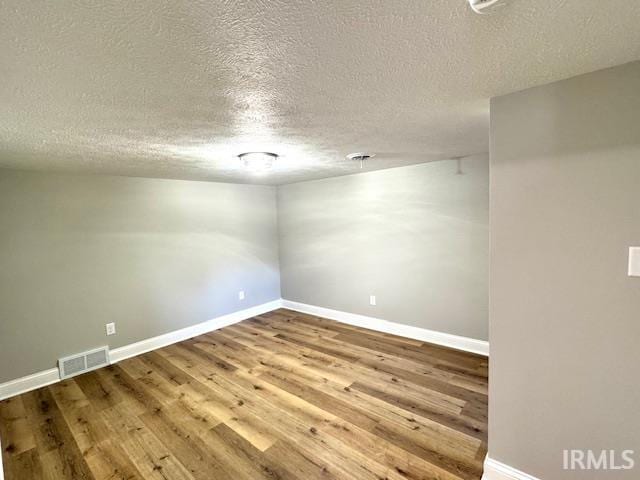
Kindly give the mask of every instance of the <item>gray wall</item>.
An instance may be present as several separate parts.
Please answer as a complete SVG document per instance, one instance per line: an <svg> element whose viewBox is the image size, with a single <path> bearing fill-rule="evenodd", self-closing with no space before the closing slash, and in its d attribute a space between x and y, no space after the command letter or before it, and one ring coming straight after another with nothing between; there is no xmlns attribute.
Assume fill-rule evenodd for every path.
<svg viewBox="0 0 640 480"><path fill-rule="evenodd" d="M456 175L456 161L444 161L282 186L278 188L278 202L282 290L284 299L380 318L391 321L483 340L487 339L488 317L488 160L485 156L462 161L464 174ZM369 306L369 294L377 295L377 307Z"/></svg>
<svg viewBox="0 0 640 480"><path fill-rule="evenodd" d="M280 298L277 240L276 196L274 187L117 177L57 175L0 170L0 383L54 366L58 357L107 343L113 348L205 321L221 315ZM105 337L104 325L116 321L117 336ZM238 301L238 290L246 290L246 301Z"/></svg>
<svg viewBox="0 0 640 480"><path fill-rule="evenodd" d="M640 63L634 63L494 99L491 104L491 245L490 336L491 348L489 456L545 480L638 479L640 470L640 278L627 278L628 246L640 245ZM562 472L562 449L635 449L636 468L631 472Z"/></svg>

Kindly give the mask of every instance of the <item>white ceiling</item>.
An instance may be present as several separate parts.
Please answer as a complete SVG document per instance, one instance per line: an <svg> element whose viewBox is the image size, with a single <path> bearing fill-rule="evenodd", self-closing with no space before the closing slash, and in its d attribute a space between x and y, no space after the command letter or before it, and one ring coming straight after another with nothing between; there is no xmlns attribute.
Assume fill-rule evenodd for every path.
<svg viewBox="0 0 640 480"><path fill-rule="evenodd" d="M640 0L515 0L496 15L479 16L471 12L465 0L336 0L332 1L206 0L0 0L0 166L141 176L276 184L357 172L358 165L343 158L347 153L364 150L379 153L366 169L376 169L488 151L488 98L640 58ZM234 154L263 149L282 154L274 170L262 176L246 172Z"/></svg>

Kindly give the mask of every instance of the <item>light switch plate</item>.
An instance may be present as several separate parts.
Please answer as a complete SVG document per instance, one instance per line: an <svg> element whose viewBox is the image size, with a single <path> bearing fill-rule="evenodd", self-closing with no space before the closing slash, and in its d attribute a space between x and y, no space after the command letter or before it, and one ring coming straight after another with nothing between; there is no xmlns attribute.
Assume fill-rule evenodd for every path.
<svg viewBox="0 0 640 480"><path fill-rule="evenodd" d="M115 323L110 323L105 325L106 331L106 335L109 336L113 335L117 332L116 331Z"/></svg>
<svg viewBox="0 0 640 480"><path fill-rule="evenodd" d="M640 247L629 247L629 267L628 274L629 276L640 277Z"/></svg>
<svg viewBox="0 0 640 480"><path fill-rule="evenodd" d="M370 295L370 305L372 306L376 306L376 296L374 295Z"/></svg>
<svg viewBox="0 0 640 480"><path fill-rule="evenodd" d="M238 294L238 299L240 300L244 300L245 298L245 292L243 291L239 291Z"/></svg>

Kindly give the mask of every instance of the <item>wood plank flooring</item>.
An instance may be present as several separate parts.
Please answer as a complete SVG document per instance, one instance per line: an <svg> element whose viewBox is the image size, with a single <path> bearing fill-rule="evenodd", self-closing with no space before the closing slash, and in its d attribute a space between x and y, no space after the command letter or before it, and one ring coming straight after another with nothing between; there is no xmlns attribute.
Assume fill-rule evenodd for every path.
<svg viewBox="0 0 640 480"><path fill-rule="evenodd" d="M47 387L0 402L0 431L6 480L47 479L91 480L146 479L162 480L269 479L331 480L480 479L486 450L487 432L487 358L412 340L340 324L332 321L282 309Z"/></svg>

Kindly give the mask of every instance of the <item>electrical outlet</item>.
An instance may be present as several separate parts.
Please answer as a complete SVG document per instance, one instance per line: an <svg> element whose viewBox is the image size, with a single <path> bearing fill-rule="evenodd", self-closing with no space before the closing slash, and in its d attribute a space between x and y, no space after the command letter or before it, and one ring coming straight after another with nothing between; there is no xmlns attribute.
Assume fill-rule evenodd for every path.
<svg viewBox="0 0 640 480"><path fill-rule="evenodd" d="M240 300L244 300L245 298L245 292L243 291L239 291L238 294L238 299Z"/></svg>
<svg viewBox="0 0 640 480"><path fill-rule="evenodd" d="M376 296L374 295L370 295L370 305L372 306L376 306Z"/></svg>
<svg viewBox="0 0 640 480"><path fill-rule="evenodd" d="M106 335L108 336L115 335L116 333L116 328L115 323L110 323L105 325L106 329Z"/></svg>

